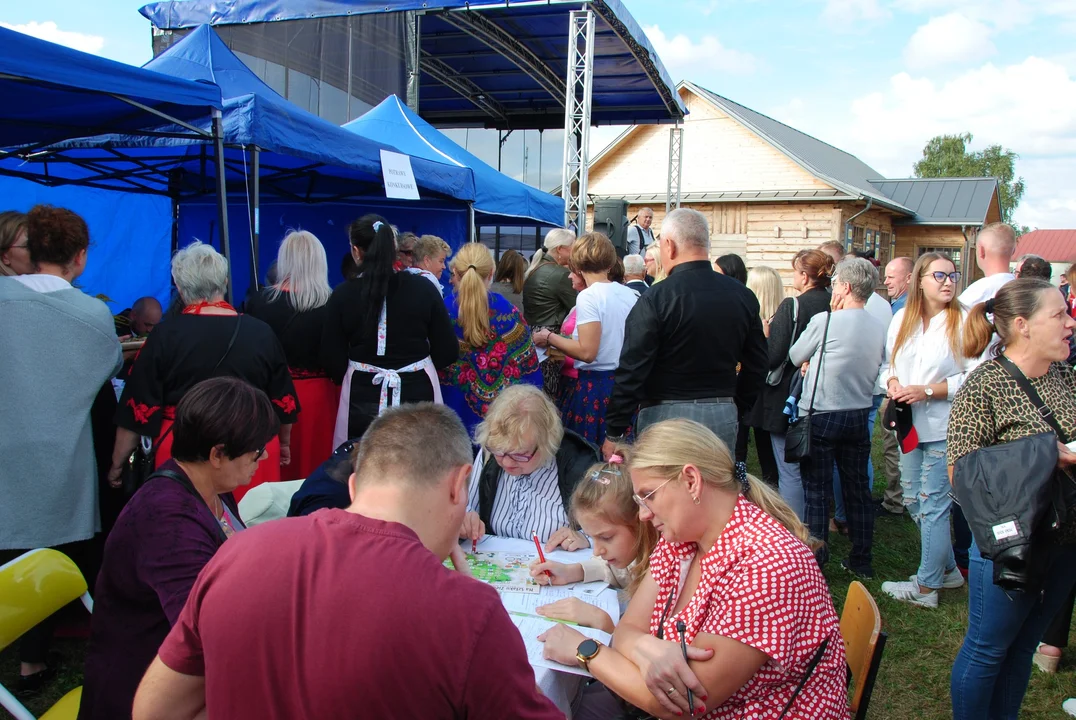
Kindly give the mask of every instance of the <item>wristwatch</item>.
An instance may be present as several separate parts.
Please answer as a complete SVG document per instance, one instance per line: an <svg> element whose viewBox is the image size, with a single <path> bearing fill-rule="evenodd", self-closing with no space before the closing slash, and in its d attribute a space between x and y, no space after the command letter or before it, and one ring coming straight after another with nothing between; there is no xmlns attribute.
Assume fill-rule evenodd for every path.
<svg viewBox="0 0 1076 720"><path fill-rule="evenodd" d="M931 386L927 385L924 391L927 398L930 399L934 396L934 392Z"/></svg>
<svg viewBox="0 0 1076 720"><path fill-rule="evenodd" d="M583 669L589 671L589 663L600 651L602 644L592 639L586 639L577 646L576 658Z"/></svg>

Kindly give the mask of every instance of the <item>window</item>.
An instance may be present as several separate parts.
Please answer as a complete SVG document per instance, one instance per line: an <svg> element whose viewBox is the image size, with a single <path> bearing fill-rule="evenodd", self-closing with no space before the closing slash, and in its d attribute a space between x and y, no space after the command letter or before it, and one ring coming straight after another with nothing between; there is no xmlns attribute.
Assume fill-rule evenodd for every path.
<svg viewBox="0 0 1076 720"><path fill-rule="evenodd" d="M916 252L917 258L929 252L938 252L947 254L953 260L956 270L963 273L962 260L963 249L958 246L951 246L947 247L917 247Z"/></svg>

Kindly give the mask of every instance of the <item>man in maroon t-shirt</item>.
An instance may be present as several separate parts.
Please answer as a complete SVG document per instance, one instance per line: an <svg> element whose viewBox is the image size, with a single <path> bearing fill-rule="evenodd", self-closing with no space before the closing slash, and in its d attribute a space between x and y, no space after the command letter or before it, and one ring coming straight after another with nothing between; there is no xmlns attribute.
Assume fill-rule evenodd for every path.
<svg viewBox="0 0 1076 720"><path fill-rule="evenodd" d="M422 403L391 409L371 424L359 446L349 486L353 502L347 510L324 510L307 517L282 519L246 530L229 539L200 574L184 609L143 680L134 703L133 720L167 720L205 717L235 720L346 720L350 718L418 718L429 720L465 718L543 720L564 717L537 689L521 638L492 588L441 565L446 555L462 561L457 535L464 516L472 457L470 440L457 416L444 406Z"/></svg>

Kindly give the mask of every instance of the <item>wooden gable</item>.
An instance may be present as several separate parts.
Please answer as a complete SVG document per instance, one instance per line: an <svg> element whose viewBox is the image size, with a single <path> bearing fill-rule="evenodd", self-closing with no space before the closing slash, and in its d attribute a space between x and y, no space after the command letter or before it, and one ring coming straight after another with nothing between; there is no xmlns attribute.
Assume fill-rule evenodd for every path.
<svg viewBox="0 0 1076 720"><path fill-rule="evenodd" d="M678 90L690 113L685 120L681 193L824 190L831 188L739 122L730 117L709 101L684 87ZM599 197L653 194L664 194L667 190L669 139L669 127L664 125L634 126L589 167L588 193Z"/></svg>

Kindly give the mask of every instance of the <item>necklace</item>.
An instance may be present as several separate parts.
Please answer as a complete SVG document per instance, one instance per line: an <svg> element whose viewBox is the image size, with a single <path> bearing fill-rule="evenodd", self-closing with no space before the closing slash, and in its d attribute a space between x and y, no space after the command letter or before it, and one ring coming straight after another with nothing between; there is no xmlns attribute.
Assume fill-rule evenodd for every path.
<svg viewBox="0 0 1076 720"><path fill-rule="evenodd" d="M201 315L206 308L214 308L237 312L234 307L224 300L211 303L207 301L203 300L187 306L183 309L182 314L189 315Z"/></svg>

